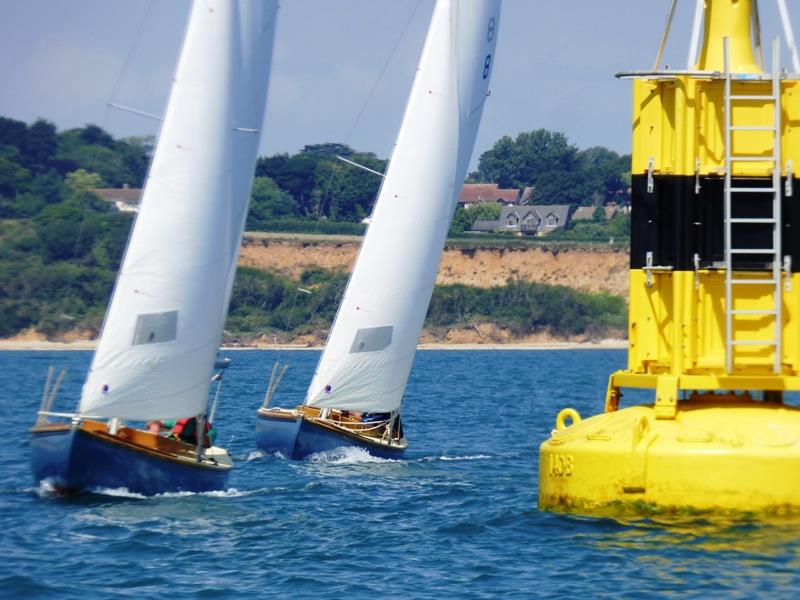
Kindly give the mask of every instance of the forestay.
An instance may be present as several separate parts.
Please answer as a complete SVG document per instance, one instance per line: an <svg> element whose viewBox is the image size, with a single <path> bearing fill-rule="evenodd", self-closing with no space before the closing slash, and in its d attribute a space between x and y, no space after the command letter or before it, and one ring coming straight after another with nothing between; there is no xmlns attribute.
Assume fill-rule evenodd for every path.
<svg viewBox="0 0 800 600"><path fill-rule="evenodd" d="M436 5L395 148L365 237L327 343L306 398L308 405L375 412L395 411L400 405L433 289L443 246L472 151L488 88L498 31L500 0L439 0Z"/></svg>
<svg viewBox="0 0 800 600"><path fill-rule="evenodd" d="M181 55L154 158L97 349L84 387L79 410L83 414L132 419L179 418L200 414L206 410L210 378L228 305L249 198L269 75L277 2L256 0L202 0L193 5Z"/></svg>

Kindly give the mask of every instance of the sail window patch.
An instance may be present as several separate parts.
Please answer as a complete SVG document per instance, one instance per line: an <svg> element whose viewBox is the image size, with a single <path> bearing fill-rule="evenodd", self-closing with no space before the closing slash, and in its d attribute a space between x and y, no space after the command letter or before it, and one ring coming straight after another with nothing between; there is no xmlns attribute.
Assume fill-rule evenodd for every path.
<svg viewBox="0 0 800 600"><path fill-rule="evenodd" d="M389 346L392 340L393 326L383 326L379 327L365 328L357 330L357 331L350 349L350 353L373 352L383 350Z"/></svg>
<svg viewBox="0 0 800 600"><path fill-rule="evenodd" d="M133 345L138 345L167 342L176 339L178 311L169 311L161 313L143 314L138 316L133 341Z"/></svg>

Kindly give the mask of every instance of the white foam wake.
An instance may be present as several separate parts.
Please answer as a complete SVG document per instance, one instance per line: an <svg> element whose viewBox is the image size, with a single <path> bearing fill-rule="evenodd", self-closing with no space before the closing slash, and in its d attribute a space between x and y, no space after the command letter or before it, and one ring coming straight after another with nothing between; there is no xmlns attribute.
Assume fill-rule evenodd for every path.
<svg viewBox="0 0 800 600"><path fill-rule="evenodd" d="M200 492L185 491L173 492L166 492L149 496L129 491L127 488L96 488L91 490L93 493L122 498L143 499L166 498L176 498L196 496L200 496L222 498L235 498L259 494L269 490L263 489L242 491L235 488L230 488L226 490L220 490Z"/></svg>
<svg viewBox="0 0 800 600"><path fill-rule="evenodd" d="M44 498L59 495L56 487L51 479L45 478L39 482L38 486L35 491L39 497Z"/></svg>
<svg viewBox="0 0 800 600"><path fill-rule="evenodd" d="M343 447L310 455L306 460L317 463L325 463L337 465L363 464L370 463L386 463L399 462L395 459L390 459L378 457L371 454L366 449L355 447Z"/></svg>
<svg viewBox="0 0 800 600"><path fill-rule="evenodd" d="M436 458L436 460L447 461L468 461L483 460L490 459L492 456L481 454L476 455L454 456L446 456L446 455Z"/></svg>

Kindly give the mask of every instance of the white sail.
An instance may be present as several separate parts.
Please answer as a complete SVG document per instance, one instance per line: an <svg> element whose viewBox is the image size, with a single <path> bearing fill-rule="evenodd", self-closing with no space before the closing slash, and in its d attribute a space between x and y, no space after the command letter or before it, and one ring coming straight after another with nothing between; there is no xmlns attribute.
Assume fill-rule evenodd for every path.
<svg viewBox="0 0 800 600"><path fill-rule="evenodd" d="M84 414L140 420L189 417L206 411L209 384L226 314L246 215L266 97L277 7L277 0L204 0L194 2L166 113L136 219L93 361L83 390L79 411Z"/></svg>
<svg viewBox="0 0 800 600"><path fill-rule="evenodd" d="M443 247L456 202L468 166L487 93L499 23L500 0L441 0L437 1L397 142L363 243L327 343L306 398L307 405L374 412L391 412L400 406L433 288Z"/></svg>

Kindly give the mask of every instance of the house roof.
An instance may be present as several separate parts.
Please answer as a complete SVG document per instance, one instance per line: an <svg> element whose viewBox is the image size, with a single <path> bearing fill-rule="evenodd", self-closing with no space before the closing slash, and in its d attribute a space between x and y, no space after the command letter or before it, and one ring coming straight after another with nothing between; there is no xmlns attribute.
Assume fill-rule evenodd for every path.
<svg viewBox="0 0 800 600"><path fill-rule="evenodd" d="M493 221L483 220L476 220L470 230L475 231L491 231L510 227L508 221L510 216L515 216L517 221L510 226L515 228L521 224L532 225L544 231L560 228L566 225L569 215L570 205L542 205L536 206L522 205L520 206L506 206L501 208L501 213L498 219ZM550 215L555 218L555 227L548 226L547 222Z"/></svg>
<svg viewBox="0 0 800 600"><path fill-rule="evenodd" d="M549 214L555 216L559 227L566 225L569 214L570 205L525 205L521 206L512 206L502 207L499 221L505 224L509 215L515 214L522 221L526 219L529 215L540 221L545 221Z"/></svg>
<svg viewBox="0 0 800 600"><path fill-rule="evenodd" d="M114 203L119 202L132 205L138 205L141 197L142 192L142 188L94 188L91 191L103 200Z"/></svg>
<svg viewBox="0 0 800 600"><path fill-rule="evenodd" d="M498 228L502 224L497 220L476 220L471 227L471 231L487 232L491 232Z"/></svg>
<svg viewBox="0 0 800 600"><path fill-rule="evenodd" d="M593 217L597 207L591 206L579 206L575 211L571 217L573 221L578 220L591 220Z"/></svg>
<svg viewBox="0 0 800 600"><path fill-rule="evenodd" d="M483 202L496 202L500 200L507 203L516 203L520 195L520 190L500 188L498 183L482 183L480 184L464 184L461 189L459 196L458 203L465 204L471 204Z"/></svg>

